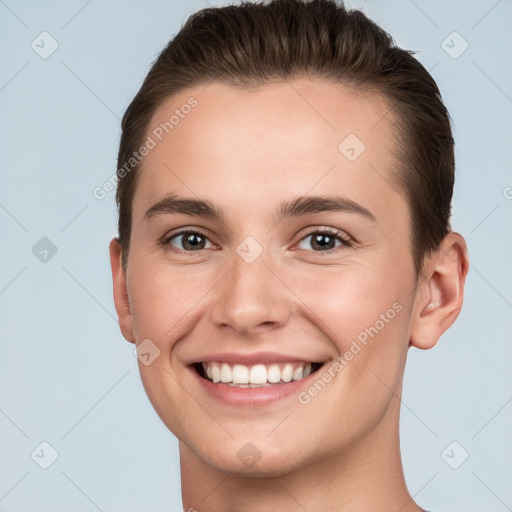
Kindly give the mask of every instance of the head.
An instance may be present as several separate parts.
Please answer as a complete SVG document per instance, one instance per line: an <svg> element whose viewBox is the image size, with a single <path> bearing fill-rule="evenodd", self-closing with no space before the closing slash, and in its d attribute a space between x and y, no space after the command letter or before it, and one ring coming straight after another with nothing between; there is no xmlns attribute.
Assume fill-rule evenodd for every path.
<svg viewBox="0 0 512 512"><path fill-rule="evenodd" d="M139 364L146 392L163 421L196 457L224 470L257 471L242 465L237 453L247 441L261 448L263 466L269 471L284 471L347 447L382 422L394 425L399 411L395 391L399 394L408 347L431 348L459 314L467 262L463 238L451 231L449 220L454 178L454 151L449 117L435 81L411 53L395 46L390 36L358 11L350 11L331 0L276 0L269 3L206 9L194 14L160 54L123 117L118 166L119 237L110 243L116 305L124 338L139 345L148 339L158 356L150 365ZM221 353L249 356L271 352L321 364L327 388L283 399L302 429L290 435L293 423L273 431L283 416L279 404L246 408L225 403L220 406L201 388L198 363ZM179 238L177 229L189 226L196 235ZM329 256L321 254L325 242L334 244ZM345 413L323 415L339 405Z"/></svg>

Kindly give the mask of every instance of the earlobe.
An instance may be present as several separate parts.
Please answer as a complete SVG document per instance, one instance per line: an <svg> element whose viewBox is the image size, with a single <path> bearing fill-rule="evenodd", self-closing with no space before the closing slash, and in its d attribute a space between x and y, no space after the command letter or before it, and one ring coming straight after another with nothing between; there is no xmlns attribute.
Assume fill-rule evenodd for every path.
<svg viewBox="0 0 512 512"><path fill-rule="evenodd" d="M435 346L443 333L454 323L462 308L465 281L469 267L469 263L466 244L464 239L460 234L452 232L447 235L441 244L439 250L429 258L424 278L420 283L417 290L410 336L411 345L421 349L429 349Z"/></svg>
<svg viewBox="0 0 512 512"><path fill-rule="evenodd" d="M133 327L130 306L127 289L126 275L121 263L121 245L118 238L113 238L109 244L109 248L113 283L113 293L115 306L122 335L128 342L135 343L135 338L133 334Z"/></svg>

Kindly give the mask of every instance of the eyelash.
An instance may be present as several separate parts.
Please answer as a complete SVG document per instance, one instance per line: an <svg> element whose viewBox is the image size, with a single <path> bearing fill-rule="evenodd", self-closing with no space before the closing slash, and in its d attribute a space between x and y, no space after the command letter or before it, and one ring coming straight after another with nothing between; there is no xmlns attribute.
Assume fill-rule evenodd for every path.
<svg viewBox="0 0 512 512"><path fill-rule="evenodd" d="M333 236L341 242L341 245L334 248L323 251L311 251L316 253L329 255L345 247L353 247L354 243L350 237L338 229L323 226L321 227L317 227L302 236L298 243L315 234L324 234ZM199 235L211 242L206 234L197 229L189 229L185 228L164 237L160 242L161 245L181 254L192 254L205 249L200 249L196 251L189 251L178 249L175 247L171 246L170 241L180 236L193 234L195 235Z"/></svg>

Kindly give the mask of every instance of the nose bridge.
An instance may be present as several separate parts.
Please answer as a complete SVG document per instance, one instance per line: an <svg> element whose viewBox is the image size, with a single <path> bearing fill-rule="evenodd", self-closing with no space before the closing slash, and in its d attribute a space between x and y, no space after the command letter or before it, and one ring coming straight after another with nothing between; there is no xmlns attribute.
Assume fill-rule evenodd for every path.
<svg viewBox="0 0 512 512"><path fill-rule="evenodd" d="M261 329L262 326L275 327L283 325L289 317L290 304L286 293L286 289L273 274L271 259L266 250L257 255L250 239L246 245L243 241L233 254L231 270L218 286L212 312L212 321L218 326L229 326L234 330L246 334L255 329Z"/></svg>

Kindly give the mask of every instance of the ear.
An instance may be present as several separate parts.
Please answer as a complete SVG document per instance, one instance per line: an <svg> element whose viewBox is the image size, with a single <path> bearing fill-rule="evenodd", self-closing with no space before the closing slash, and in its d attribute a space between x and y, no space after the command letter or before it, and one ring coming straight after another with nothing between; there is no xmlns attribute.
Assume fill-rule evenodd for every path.
<svg viewBox="0 0 512 512"><path fill-rule="evenodd" d="M135 343L135 338L133 334L133 329L131 312L127 289L126 275L121 263L121 245L118 238L113 238L109 245L110 257L112 273L114 302L122 335L128 342Z"/></svg>
<svg viewBox="0 0 512 512"><path fill-rule="evenodd" d="M436 252L427 259L423 276L418 285L411 328L410 339L411 345L421 349L429 349L435 346L441 336L454 322L458 316L462 307L464 287L469 265L466 242L460 234L451 231L445 238Z"/></svg>

